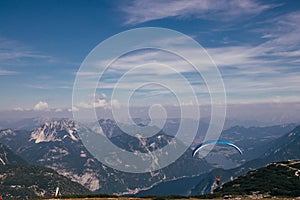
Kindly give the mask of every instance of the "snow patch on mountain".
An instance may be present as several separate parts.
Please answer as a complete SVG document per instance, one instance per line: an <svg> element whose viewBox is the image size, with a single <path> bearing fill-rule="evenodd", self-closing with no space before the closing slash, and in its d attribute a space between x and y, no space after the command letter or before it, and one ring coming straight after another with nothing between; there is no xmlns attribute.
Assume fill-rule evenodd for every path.
<svg viewBox="0 0 300 200"><path fill-rule="evenodd" d="M87 154L83 151L80 152L80 157L85 158L87 157Z"/></svg>
<svg viewBox="0 0 300 200"><path fill-rule="evenodd" d="M3 164L1 165L6 165L6 164L0 156L0 162Z"/></svg>
<svg viewBox="0 0 300 200"><path fill-rule="evenodd" d="M2 165L6 165L7 160L8 162L7 156L7 152L3 151L0 155L0 163L2 163ZM3 147L2 143L1 146L2 147Z"/></svg>
<svg viewBox="0 0 300 200"><path fill-rule="evenodd" d="M291 137L296 135L296 133L294 132L292 132L288 134L288 137Z"/></svg>

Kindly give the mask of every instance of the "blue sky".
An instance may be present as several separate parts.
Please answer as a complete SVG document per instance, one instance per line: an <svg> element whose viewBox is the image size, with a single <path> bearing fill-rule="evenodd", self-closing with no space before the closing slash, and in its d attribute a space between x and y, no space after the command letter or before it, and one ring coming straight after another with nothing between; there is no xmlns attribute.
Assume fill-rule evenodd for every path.
<svg viewBox="0 0 300 200"><path fill-rule="evenodd" d="M284 104L299 103L300 87L300 1L260 1L248 0L240 1L236 0L228 1L192 0L170 1L113 1L15 1L0 1L0 89L1 95L0 110L35 111L58 111L71 108L73 84L81 63L93 48L106 39L116 34L133 28L150 27L160 27L172 29L183 33L191 37L201 44L208 52L220 70L226 90L228 104L255 104L278 103ZM168 56L153 54L145 58L146 51L135 55L125 57L117 66L121 69L126 69L127 61L139 63L152 59L152 55L169 63ZM110 86L105 89L100 90L96 101L97 107L106 107L111 100ZM191 72L183 70L183 74L190 79L193 86L197 85ZM106 83L119 77L112 72L106 75ZM160 94L158 99L154 98L153 102L169 100ZM146 75L141 72L133 80L139 77ZM187 100L182 104L194 103ZM153 70L158 74L163 72ZM153 91L158 88L149 88ZM119 105L123 102L114 102Z"/></svg>

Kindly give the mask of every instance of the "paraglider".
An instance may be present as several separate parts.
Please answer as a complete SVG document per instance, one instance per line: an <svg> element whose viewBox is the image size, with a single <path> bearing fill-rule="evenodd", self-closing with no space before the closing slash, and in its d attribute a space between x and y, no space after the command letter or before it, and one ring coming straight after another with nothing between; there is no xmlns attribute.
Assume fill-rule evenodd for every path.
<svg viewBox="0 0 300 200"><path fill-rule="evenodd" d="M198 151L204 147L210 145L214 145L218 144L219 145L226 145L230 146L234 148L241 154L242 154L242 152L240 148L234 144L230 142L223 140L210 140L206 141L202 143L201 143L195 147L192 153L192 156L195 156Z"/></svg>

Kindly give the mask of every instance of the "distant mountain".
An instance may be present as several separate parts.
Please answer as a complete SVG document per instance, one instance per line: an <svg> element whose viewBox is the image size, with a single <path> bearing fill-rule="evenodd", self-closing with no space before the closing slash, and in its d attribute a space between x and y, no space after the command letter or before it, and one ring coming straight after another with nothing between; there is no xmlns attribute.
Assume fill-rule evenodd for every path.
<svg viewBox="0 0 300 200"><path fill-rule="evenodd" d="M297 126L294 124L284 124L282 125L278 125L262 127L250 127L246 128L241 126L235 126L230 128L223 131L220 138L231 142L243 149L243 159L248 161L257 158L261 157L265 151L267 149L272 147L272 143L270 142L279 138L293 130ZM239 160L241 156L232 156L231 159Z"/></svg>
<svg viewBox="0 0 300 200"><path fill-rule="evenodd" d="M297 126L294 124L283 124L281 125L277 125L257 127L253 127L233 126L221 132L220 138L231 142L235 144L240 147L243 151L243 155L242 157L230 148L218 147L217 145L206 157L206 161L208 162L216 168L220 168L228 169L237 167L242 164L246 162L262 156L266 149L272 146L267 146L271 141L276 139L293 130ZM209 125L209 124L204 121L200 121L198 130L192 146L193 147L202 142L204 138ZM163 131L169 135L175 134L181 121L178 119L168 119L163 129ZM192 123L191 120L184 120L184 123Z"/></svg>
<svg viewBox="0 0 300 200"><path fill-rule="evenodd" d="M222 132L219 139L226 140L231 142L235 144L242 149L243 155L241 156L234 150L231 148L227 148L223 146L215 146L214 148L205 158L207 162L214 166L214 168L221 168L228 169L235 168L243 164L248 161L261 157L265 152L265 150L272 147L270 142L280 137L294 129L297 126L294 124L285 124L281 125L278 125L262 127L249 127L235 126L227 129ZM203 141L203 137L201 140L200 133L195 140L193 146L197 145ZM202 129L203 127L205 131L205 124L202 124Z"/></svg>
<svg viewBox="0 0 300 200"><path fill-rule="evenodd" d="M214 191L214 196L237 195L254 195L256 196L260 195L275 196L296 197L300 196L300 160L291 160L284 162L272 163L262 168L252 171L248 172L247 174L227 183L226 183L219 188Z"/></svg>
<svg viewBox="0 0 300 200"><path fill-rule="evenodd" d="M28 165L24 166L14 165L6 165L0 167L0 193L4 199L18 199L22 200L27 199L32 199L40 197L54 197L56 187L60 187L60 192L62 195L81 194L87 194L91 192L79 184L71 181L65 177L60 175L52 169L47 169L47 168Z"/></svg>
<svg viewBox="0 0 300 200"><path fill-rule="evenodd" d="M272 147L264 153L264 157L270 162L280 161L284 161L294 159L300 159L300 126L297 126L295 129L271 143Z"/></svg>
<svg viewBox="0 0 300 200"><path fill-rule="evenodd" d="M252 127L260 127L265 125L265 123L258 120L242 120L231 118L227 118L224 125L225 129L226 129L236 126L242 126L247 128Z"/></svg>
<svg viewBox="0 0 300 200"><path fill-rule="evenodd" d="M176 161L167 167L152 173L137 174L131 173L124 173L105 166L93 157L81 142L78 132L86 129L71 120L62 119L64 120L56 120L47 122L32 131L23 130L15 131L10 130L10 134L4 134L6 130L0 131L0 140L11 148L31 163L50 168L93 191L104 193L132 194L144 189L151 187L165 180L177 179L182 177L193 176L208 172L210 166L204 161L191 158L191 150L189 150ZM151 138L143 140L128 135L120 130L113 120L101 120L99 123L101 127L101 131L109 137L113 143L129 151L139 151L143 152L152 151L156 148L166 145L173 137L165 134L161 132ZM186 168L187 165L192 168Z"/></svg>
<svg viewBox="0 0 300 200"><path fill-rule="evenodd" d="M264 166L271 162L280 161L285 161L291 159L300 159L300 125L291 131L284 134L276 133L282 137L276 137L277 139L265 144L266 149L259 154L258 158L251 160L246 162L240 166L235 168L226 170L221 168L217 169L213 169L208 173L197 176L168 181L166 181L151 188L148 190L142 191L137 194L141 196L154 195L190 195L209 194L212 190L212 186L216 178L220 178L222 184L227 182L250 171ZM277 128L283 129L287 126L281 128L276 126L272 127L259 128L255 130L267 130L274 133L277 132ZM236 129L239 130L235 132L240 132L242 130L249 130L249 128L234 127L229 131L232 133L236 133L232 130ZM267 136L261 135L257 137L262 139ZM254 128L252 126L252 132L254 132ZM179 188L174 190L171 188ZM246 137L241 135L241 138ZM226 135L223 137L227 137Z"/></svg>

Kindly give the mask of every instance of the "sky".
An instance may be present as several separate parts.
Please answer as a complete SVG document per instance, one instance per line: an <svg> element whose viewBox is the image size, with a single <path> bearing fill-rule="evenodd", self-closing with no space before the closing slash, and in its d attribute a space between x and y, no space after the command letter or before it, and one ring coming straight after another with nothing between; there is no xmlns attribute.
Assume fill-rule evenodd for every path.
<svg viewBox="0 0 300 200"><path fill-rule="evenodd" d="M196 97L202 106L210 103L210 95L204 81L188 65L177 56L168 52L153 50L145 50L128 53L115 62L102 78L101 83L91 101L82 102L72 108L72 98L74 82L82 64L91 51L102 42L115 35L135 28L158 27L170 29L186 35L196 41L204 48L216 65L223 81L229 110L227 112L238 118L239 108L246 106L253 112L253 106L258 113L268 111L272 115L277 115L269 109L278 109L278 115L290 111L295 116L300 107L300 1L262 1L250 0L212 1L208 0L152 1L141 0L125 1L118 0L110 1L101 0L97 1L58 1L54 0L36 1L6 1L0 0L0 90L1 96L0 111L13 113L17 115L27 112L50 112L55 113L75 111L81 108L86 109L92 106L104 109L119 108L126 102L112 98L114 85L122 76L121 72L125 73L133 67L147 63L161 63L172 67L180 74L184 76L196 91ZM138 90L130 101L137 107L149 104L158 104L162 102L171 106L190 106L196 104L183 88L180 93L186 97L179 102L169 89L156 85L147 85ZM152 81L168 80L174 84L170 87L177 87L181 83L171 70L157 65L147 65L141 70L136 70L122 87L122 94L128 92L128 87L138 86L148 79ZM196 60L205 59L195 53L194 49L183 45L180 49ZM180 41L180 39L164 38L163 42L172 43ZM95 74L85 74L88 80L95 78ZM127 45L125 40L120 46Z"/></svg>

